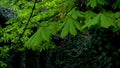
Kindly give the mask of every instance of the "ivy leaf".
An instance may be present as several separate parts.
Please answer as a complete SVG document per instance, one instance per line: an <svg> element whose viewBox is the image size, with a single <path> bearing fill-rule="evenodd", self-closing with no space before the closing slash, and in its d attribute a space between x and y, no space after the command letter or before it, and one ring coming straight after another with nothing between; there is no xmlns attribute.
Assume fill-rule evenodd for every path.
<svg viewBox="0 0 120 68"><path fill-rule="evenodd" d="M101 27L107 28L112 25L114 25L114 20L111 18L107 16L104 15L106 14L101 14Z"/></svg>

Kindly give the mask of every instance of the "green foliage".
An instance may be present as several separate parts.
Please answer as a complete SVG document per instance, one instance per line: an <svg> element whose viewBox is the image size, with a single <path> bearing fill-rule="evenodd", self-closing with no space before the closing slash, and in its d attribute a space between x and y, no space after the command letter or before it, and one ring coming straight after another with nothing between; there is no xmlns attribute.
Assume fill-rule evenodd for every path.
<svg viewBox="0 0 120 68"><path fill-rule="evenodd" d="M93 8L98 7L99 4L101 6L106 4L108 3L104 0L89 0L87 4L89 6Z"/></svg>
<svg viewBox="0 0 120 68"><path fill-rule="evenodd" d="M7 46L3 46L5 47L0 47L0 67L1 67L5 68L7 65L4 60L5 59L9 57L10 56L9 53L10 48Z"/></svg>
<svg viewBox="0 0 120 68"><path fill-rule="evenodd" d="M27 28L26 30L26 25L30 16L32 9L29 8L32 8L35 2L33 1L26 1L28 0L18 1L12 0L12 2L8 0L1 3L1 6L6 6L6 7L10 6L11 11L15 12L17 16L17 17L11 19L6 22L8 24L10 24L10 26L8 26L5 28L1 29L1 34L2 32L1 36L2 36L2 34L4 39L0 41L4 41L5 43L9 42L9 40L14 43L18 43L18 41L22 41L22 43L26 42L27 40L29 41L25 44L25 46L30 47L28 46L33 46L29 48L38 46L40 42L41 44L43 40L48 41L50 41L50 38L51 34L56 34L57 28L56 28L57 26L50 22L52 21L53 23L54 19L57 14L59 14L60 10L56 9L59 8L59 5L56 4L58 4L62 1L61 0L57 0L49 1L44 0L41 2L37 2L35 6L35 9L32 10L34 10L32 16L28 25L27 24ZM29 40L28 39L31 34L32 33L34 32L33 28L39 28L39 26L40 26L40 29L36 32L39 32L37 33L31 37L33 40ZM40 25L41 24L42 21L44 24L48 24L49 26L49 28L45 27L44 28L44 25ZM20 38L20 37L22 33L24 33L23 37ZM9 4L9 5L7 4L8 2ZM27 43L29 42L31 42L31 43ZM33 37L36 36L35 38ZM53 17L54 17L53 19L52 17ZM51 23L51 25L49 24ZM42 28L41 26L42 26L43 26ZM37 40L36 38L37 36ZM24 30L25 28L25 31ZM40 34L42 35L39 35ZM39 39L41 40L38 40ZM34 44L35 43L37 44Z"/></svg>
<svg viewBox="0 0 120 68"><path fill-rule="evenodd" d="M87 10L84 12L81 10L76 10L75 1L75 0L54 0L50 1L52 0L45 1L47 0L42 0L42 2L28 1L27 0L21 1L12 0L12 1L7 0L0 3L0 5L4 7L10 8L10 10L18 16L14 17L6 22L7 24L11 24L5 28L1 29L1 32L4 38L4 39L0 41L4 41L8 42L8 40L12 40L12 42L16 42L16 44L19 40L19 35L20 37L22 33L24 33L20 39L23 42L21 43L25 43L25 46L29 48L35 47L39 45L44 41L48 41L53 42L51 41L50 41L52 35L56 35L57 32L61 31L60 35L63 38L70 34L74 36L76 36L78 31L82 31L91 29L93 27L102 28L100 27L106 28L113 27L113 29L119 30L119 19L116 19L117 13L119 13L119 11L113 12L114 11L110 9L106 10L105 6L109 5L109 3L108 5L108 2L112 3L112 1L105 0L107 1L101 0L95 0L83 1L87 8L85 8L79 5L81 8ZM115 4L120 2L117 1L115 3L111 4L110 5L113 5L114 8L113 8L115 11L115 8L119 8L119 5ZM54 26L58 26L53 28L50 27L54 25L53 24L52 22L58 23ZM42 27L41 22L42 24L44 23L46 27ZM37 31L32 37L31 34L32 33L36 32L34 31ZM34 4L35 4L35 9L32 9ZM35 28L39 28L38 30L32 30ZM33 10L33 15L32 13L31 18L30 15L32 12ZM31 38L29 39L29 36L31 36ZM28 21L29 19L30 18L30 21ZM99 7L98 8L98 9L95 8ZM60 9L60 10L58 9L59 7ZM28 39L28 42L25 41L27 41ZM12 15L14 15L13 13ZM19 24L19 28L18 26ZM8 3L10 4L7 4ZM57 25L58 24L60 25ZM64 25L61 25L62 24Z"/></svg>
<svg viewBox="0 0 120 68"><path fill-rule="evenodd" d="M26 42L25 46L29 48L32 48L33 50L38 49L39 51L39 48L42 52L42 49L48 48L47 49L51 46L53 49L54 45L52 47L51 44L48 44L50 42L50 37L52 33L51 33L49 28L45 26L42 27L40 27L36 33ZM41 43L43 42L45 42L45 43ZM47 42L47 45L44 44L46 44ZM39 41L38 42L38 40L39 40ZM41 47L40 45L41 44Z"/></svg>
<svg viewBox="0 0 120 68"><path fill-rule="evenodd" d="M102 40L107 40L108 37L102 35L102 33L97 32L98 29L104 28L109 30L111 27L111 31L114 32L113 34L118 32L120 28L120 10L119 12L120 5L120 1L118 0L40 0L42 1L34 0L1 0L0 3L0 20L1 18L0 27L0 47L1 52L0 57L3 59L0 62L1 67L2 67L6 66L6 62L4 65L3 58L8 58L9 54L8 55L9 50L16 49L15 51L18 51L15 53L20 52L24 51L25 48L29 49L41 51L46 50L51 48L55 48L55 45L60 45L64 46L72 42L68 42L71 35L75 37L81 33L84 33L85 31L89 33L89 30L94 29L96 29L96 34L99 33L96 37L97 42L89 43L86 42L82 44L81 42L77 47L76 45L77 51L74 53L77 53L76 56L72 56L75 54L70 54L73 58L77 56L80 49L83 56L83 57L78 60L76 59L75 59L77 63L80 59L81 61L80 65L84 65L83 63L87 64L87 61L92 61L92 59L89 59L83 58L89 56L89 58L94 57L92 56L96 57L99 56L98 60L99 60L100 64L104 63L105 65L109 62L111 61L111 57L106 56L106 51L101 53L100 56L99 55L91 55L92 53L97 54L94 51L94 47L92 52L92 45L101 44L98 46L102 46L101 42L102 43L104 43ZM102 45L106 46L106 49L111 50L109 49L113 47L110 47L114 44L109 42L109 43ZM59 34L62 39L60 39L54 40L54 36L58 35ZM57 63L61 65L66 62L71 62L68 58L66 61L63 61L59 63ZM115 51L114 49L111 49L115 52L111 55L117 55L119 50ZM25 64L25 61L23 57L22 59L23 63L21 67L25 67L24 62ZM83 50L87 48L86 45L90 45L91 46L90 50L88 47L88 50ZM64 67L66 67L71 68L68 66L72 64L73 63L71 63L68 65ZM99 40L98 37L100 38L104 38L105 39ZM67 41L63 43L62 43L66 38L67 40ZM118 60L114 63L119 64ZM73 68L78 65L74 64ZM85 36L85 38L90 39L89 38ZM66 55L69 52L65 52ZM84 40L80 40L79 42L83 41ZM91 53L87 53L90 51ZM25 55L27 54L21 53ZM81 62L84 61L85 59L85 62ZM78 45L75 43L74 43L74 44ZM106 33L109 34L111 33ZM110 40L106 41L107 42ZM78 46L81 45L80 47ZM75 47L70 47L73 48ZM90 65L89 63L88 66Z"/></svg>
<svg viewBox="0 0 120 68"><path fill-rule="evenodd" d="M69 33L73 35L73 36L77 35L77 30L80 30L80 24L77 20L78 18L83 17L83 16L82 12L77 11L74 9L72 9L68 14L66 17L64 22L62 26L63 28L61 34L62 39L63 38L69 34Z"/></svg>
<svg viewBox="0 0 120 68"><path fill-rule="evenodd" d="M114 19L113 13L109 12L102 11L104 12L102 13L96 14L90 11L91 12L88 12L85 14L89 13L89 15L86 15L85 25L83 25L82 29L86 28L87 26L90 30L91 27L98 25L100 25L100 27L107 28L111 27L109 26L114 26L114 28L116 28L115 21L115 17Z"/></svg>
<svg viewBox="0 0 120 68"><path fill-rule="evenodd" d="M0 67L6 68L5 67L8 65L6 64L2 61L0 61Z"/></svg>
<svg viewBox="0 0 120 68"><path fill-rule="evenodd" d="M64 7L67 9L73 7L74 5L75 0L66 0L68 1L64 0L63 0L64 4Z"/></svg>
<svg viewBox="0 0 120 68"><path fill-rule="evenodd" d="M114 18L108 17L107 15L103 14L101 14L101 26L105 28L107 28L111 26L114 26Z"/></svg>
<svg viewBox="0 0 120 68"><path fill-rule="evenodd" d="M120 2L119 0L115 0L117 1L111 6L115 9L118 8L120 8L120 4L119 6Z"/></svg>

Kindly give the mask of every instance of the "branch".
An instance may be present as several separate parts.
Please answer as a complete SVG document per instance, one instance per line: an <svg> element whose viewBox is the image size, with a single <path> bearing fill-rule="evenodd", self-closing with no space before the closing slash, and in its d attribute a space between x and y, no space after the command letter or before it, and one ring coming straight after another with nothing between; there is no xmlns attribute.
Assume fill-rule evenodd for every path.
<svg viewBox="0 0 120 68"><path fill-rule="evenodd" d="M31 15L30 13L30 17L29 17L24 29L23 28L23 33L19 36L22 37L24 35L25 31L28 27L28 25L30 22L30 20L32 16L33 12L35 8L35 6L37 2L37 0L35 0L34 4L32 8Z"/></svg>

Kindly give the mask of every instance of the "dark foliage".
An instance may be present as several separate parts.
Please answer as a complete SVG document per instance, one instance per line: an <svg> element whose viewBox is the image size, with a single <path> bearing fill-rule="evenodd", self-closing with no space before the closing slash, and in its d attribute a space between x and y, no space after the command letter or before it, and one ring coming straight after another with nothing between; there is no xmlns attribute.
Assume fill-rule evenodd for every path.
<svg viewBox="0 0 120 68"><path fill-rule="evenodd" d="M8 8L2 7L0 7L0 27L4 28L5 27L7 26L6 22L10 19L15 18L13 17L17 17L16 16L15 12L11 11L9 7Z"/></svg>
<svg viewBox="0 0 120 68"><path fill-rule="evenodd" d="M99 29L92 29L88 31L90 32L80 33L74 37L70 35L66 38L68 39L62 39L58 37L60 36L55 36L54 41L57 41L58 43L64 43L64 45L62 44L58 44L57 48L45 51L39 52L26 49L24 51L20 51L15 49L10 50L9 55L10 53L10 55L9 59L7 59L3 60L7 63L8 67L15 68L50 68L118 68L120 65L120 58L119 60L120 53L119 48L120 48L119 44L120 46L119 40L120 42L120 32L114 32L110 29L112 28L106 29L103 28Z"/></svg>
<svg viewBox="0 0 120 68"><path fill-rule="evenodd" d="M80 34L75 37L76 38L71 37L69 41L67 40L66 46L62 47L58 46L56 50L50 50L47 55L49 59L50 60L46 60L51 64L48 64L54 67L52 68L118 68L120 64L119 60L120 60L119 58L120 54L119 50L120 46L119 41L120 41L119 36L120 38L119 32L116 33L112 31L109 29L104 29L102 28L98 30L93 30L93 29L89 31L89 33Z"/></svg>

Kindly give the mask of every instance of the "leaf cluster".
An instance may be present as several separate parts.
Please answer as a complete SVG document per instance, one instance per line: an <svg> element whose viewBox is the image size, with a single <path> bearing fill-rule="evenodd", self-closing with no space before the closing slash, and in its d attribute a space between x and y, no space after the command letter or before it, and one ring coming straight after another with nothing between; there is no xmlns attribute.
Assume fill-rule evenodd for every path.
<svg viewBox="0 0 120 68"><path fill-rule="evenodd" d="M16 1L18 0L11 0L13 1L5 0L7 1L0 2L0 5L3 7L11 8L9 9L16 14L12 14L16 16L4 23L9 24L10 25L5 28L2 28L0 32L2 37L1 42L3 42L8 43L9 41L12 43L17 43L18 46L21 42L23 46L25 42L25 47L31 48L34 49L40 46L41 47L40 43L41 44L48 43L52 43L55 41L52 41L52 36L54 36L59 33L62 39L63 38L64 38L71 34L71 35L76 36L80 30L80 32L83 32L89 30L92 28L100 29L101 28L107 28L111 27L113 31L118 31L120 27L120 22L119 17L120 19L120 12L116 9L119 8L119 0L114 1L104 0L42 0L41 2L37 2L33 0L32 1L26 0ZM81 9L86 9L84 10L85 11L76 9L76 7L81 7ZM34 5L35 3L35 7L33 10L32 8ZM79 5L74 5L77 3L79 3ZM110 7L107 9L106 7ZM22 33L22 37L20 37L21 35ZM111 9L109 9L109 8L113 8ZM7 14L6 12L5 14ZM59 8L61 9L58 9Z"/></svg>

